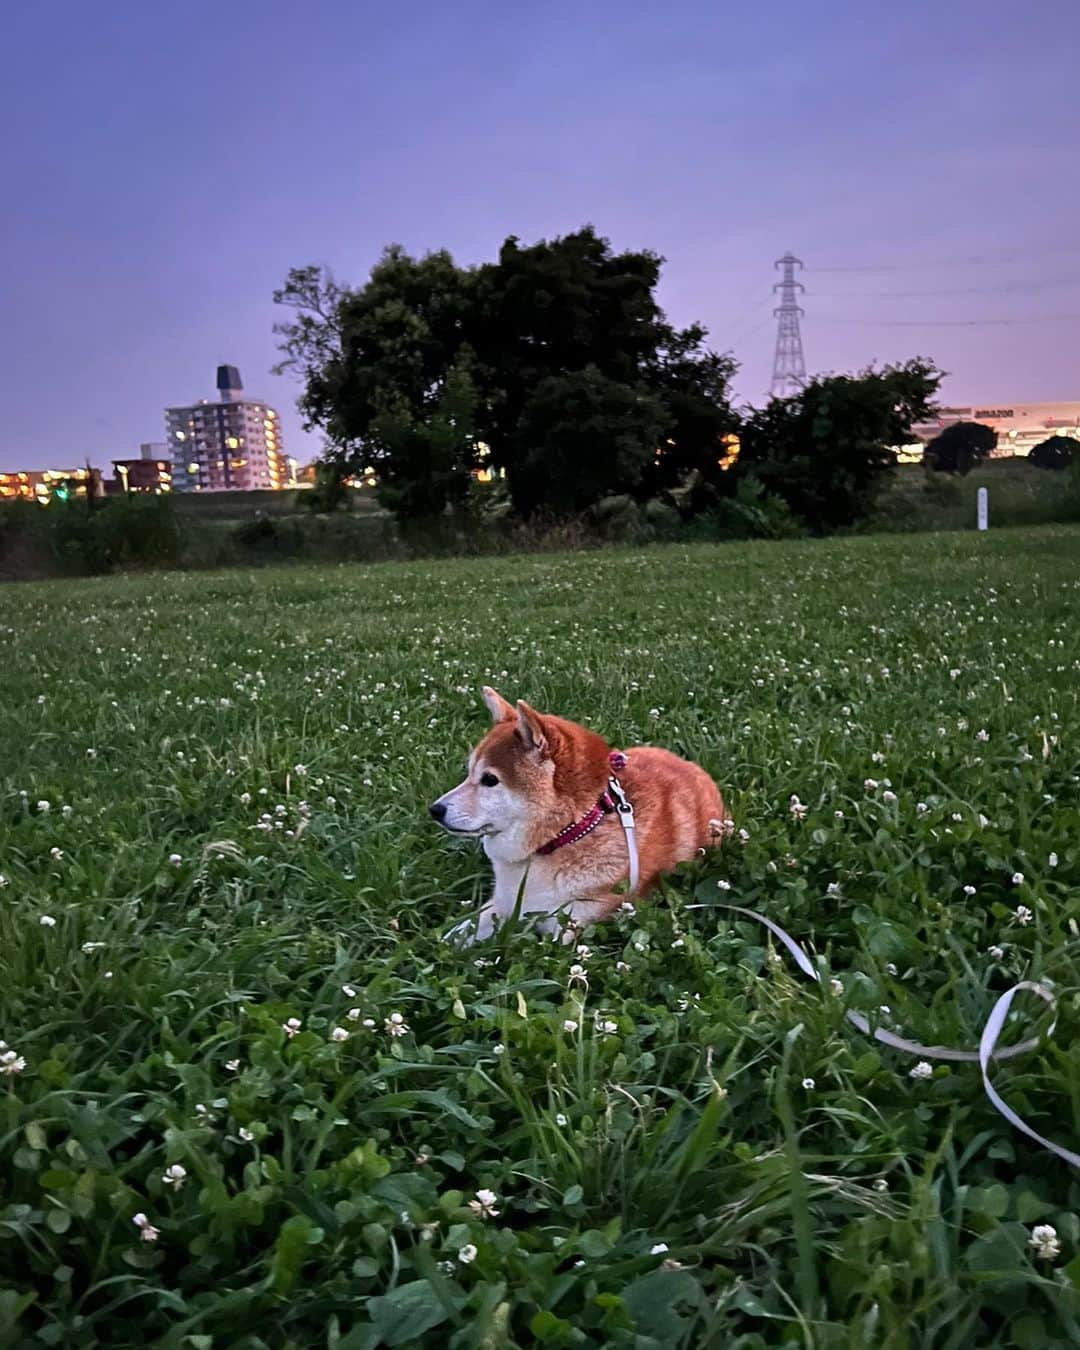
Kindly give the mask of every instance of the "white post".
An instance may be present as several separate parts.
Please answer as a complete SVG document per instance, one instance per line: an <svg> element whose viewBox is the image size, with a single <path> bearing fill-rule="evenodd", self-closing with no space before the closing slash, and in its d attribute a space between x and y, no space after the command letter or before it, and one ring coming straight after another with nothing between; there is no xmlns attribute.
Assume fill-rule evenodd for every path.
<svg viewBox="0 0 1080 1350"><path fill-rule="evenodd" d="M977 491L977 529L985 532L988 528L988 491L986 487L980 487Z"/></svg>

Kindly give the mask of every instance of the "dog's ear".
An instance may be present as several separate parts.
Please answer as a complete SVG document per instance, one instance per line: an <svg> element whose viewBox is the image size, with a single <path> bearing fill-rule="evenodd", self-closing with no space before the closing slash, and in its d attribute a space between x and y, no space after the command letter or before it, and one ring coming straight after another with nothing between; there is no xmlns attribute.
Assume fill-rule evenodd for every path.
<svg viewBox="0 0 1080 1350"><path fill-rule="evenodd" d="M516 719L515 711L509 703L491 687L484 686L482 690L483 700L491 716L493 723L498 723L504 721L512 721Z"/></svg>
<svg viewBox="0 0 1080 1350"><path fill-rule="evenodd" d="M549 752L549 744L541 716L522 700L517 701L517 734L528 751L535 751L541 758Z"/></svg>

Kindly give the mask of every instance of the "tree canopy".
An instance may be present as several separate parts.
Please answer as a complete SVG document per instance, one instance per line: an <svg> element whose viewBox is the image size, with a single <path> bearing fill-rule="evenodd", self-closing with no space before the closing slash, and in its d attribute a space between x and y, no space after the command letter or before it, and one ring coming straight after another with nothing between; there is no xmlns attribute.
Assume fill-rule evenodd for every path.
<svg viewBox="0 0 1080 1350"><path fill-rule="evenodd" d="M884 480L896 466L896 447L911 439L911 426L927 416L942 375L931 363L917 358L904 364L865 370L857 375L824 376L809 381L795 398L773 398L764 408L750 413L740 432L739 475L753 474L769 492L784 499L796 516L817 532L852 524L869 511Z"/></svg>
<svg viewBox="0 0 1080 1350"><path fill-rule="evenodd" d="M676 482L693 468L710 477L723 453L722 438L738 426L728 396L734 361L705 347L706 330L698 325L679 330L669 323L654 297L663 260L650 251L616 251L590 227L525 247L513 236L504 242L496 262L460 268L445 251L414 259L397 245L386 250L364 287L349 290L313 266L293 270L275 299L296 315L277 327L282 355L278 369L299 374L304 386L299 403L306 425L326 432L327 459L347 475L373 464L378 471L384 503L402 517L436 514L459 496L484 447L491 466L504 470L518 514L578 510L593 493L624 492L643 497Z"/></svg>
<svg viewBox="0 0 1080 1350"><path fill-rule="evenodd" d="M1071 437L1060 435L1054 435L1034 446L1029 455L1029 462L1039 468L1055 470L1067 469L1072 463L1080 458L1077 441Z"/></svg>
<svg viewBox="0 0 1080 1350"><path fill-rule="evenodd" d="M991 453L997 444L998 436L992 428L976 422L961 421L945 426L941 433L927 444L924 451L924 464L936 471L965 475Z"/></svg>

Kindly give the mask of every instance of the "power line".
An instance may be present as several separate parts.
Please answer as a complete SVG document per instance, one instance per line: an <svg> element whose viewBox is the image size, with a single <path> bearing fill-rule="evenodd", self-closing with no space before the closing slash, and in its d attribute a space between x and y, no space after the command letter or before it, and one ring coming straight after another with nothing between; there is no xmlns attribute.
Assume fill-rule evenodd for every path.
<svg viewBox="0 0 1080 1350"><path fill-rule="evenodd" d="M995 317L974 319L952 320L925 319L907 320L868 319L858 318L821 316L818 321L825 323L856 324L861 325L895 327L927 327L956 326L960 327L1005 326L1050 322L1080 322L1080 313L1013 317Z"/></svg>
<svg viewBox="0 0 1080 1350"><path fill-rule="evenodd" d="M988 295L1022 293L1029 291L1056 290L1080 286L1080 277L1069 279L1028 282L996 286L933 290L851 291L831 292L812 289L807 292L817 298L861 299L866 298L918 298L951 297L965 295Z"/></svg>
<svg viewBox="0 0 1080 1350"><path fill-rule="evenodd" d="M808 270L813 272L838 273L892 272L972 265L1000 265L1032 260L1039 260L1063 254L1077 254L1076 246L1045 250L1036 253L1019 250L1006 250L998 254L972 255L898 262L816 267Z"/></svg>

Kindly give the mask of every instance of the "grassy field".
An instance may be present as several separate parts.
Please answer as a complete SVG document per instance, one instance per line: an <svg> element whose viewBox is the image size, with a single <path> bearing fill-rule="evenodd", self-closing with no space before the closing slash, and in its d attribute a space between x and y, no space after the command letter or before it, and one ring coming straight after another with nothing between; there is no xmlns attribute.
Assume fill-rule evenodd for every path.
<svg viewBox="0 0 1080 1350"><path fill-rule="evenodd" d="M930 1076L845 1023L845 1007L927 1042L973 1047L996 994L1020 976L1055 982L1059 1027L1035 1052L995 1069L995 1084L1042 1133L1080 1147L1080 707L1080 528L649 550L447 563L179 574L10 587L0 593L4 691L0 722L0 1070L0 1346L221 1347L753 1347L1046 1348L1080 1341L1080 1176L1013 1130L984 1099L977 1067L936 1064ZM652 740L700 760L726 789L735 830L717 858L684 869L647 908L589 933L577 952L516 932L461 953L440 936L484 897L488 871L473 844L449 839L426 819L425 804L459 779L465 752L486 726L479 685L591 723L619 747ZM826 978L815 987L772 950L761 927L714 906L728 900L761 909L815 949ZM1020 1001L1011 1040L1048 1025L1042 1004Z"/></svg>

